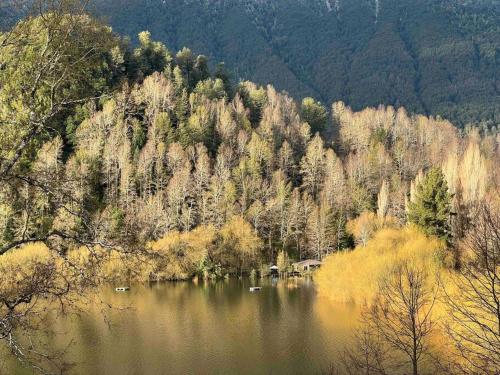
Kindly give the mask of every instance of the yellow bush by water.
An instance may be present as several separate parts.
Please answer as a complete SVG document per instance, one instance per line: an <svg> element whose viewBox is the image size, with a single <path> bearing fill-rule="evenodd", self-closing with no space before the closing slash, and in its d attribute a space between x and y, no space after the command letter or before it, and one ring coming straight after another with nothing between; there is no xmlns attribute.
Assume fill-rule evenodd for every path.
<svg viewBox="0 0 500 375"><path fill-rule="evenodd" d="M372 239L368 241L366 246L359 246L353 251L336 253L327 257L315 278L319 294L335 301L363 303L371 301L377 290L379 280L384 276L398 263L404 261L409 261L421 266L431 274L439 270L445 251L445 245L443 241L425 235L413 226L399 229L383 229L376 233Z"/></svg>
<svg viewBox="0 0 500 375"><path fill-rule="evenodd" d="M42 262L49 262L52 258L51 254L47 246L42 243L33 243L24 246L18 249L14 249L0 256L0 272L8 269L17 268L23 265L31 265L35 263Z"/></svg>
<svg viewBox="0 0 500 375"><path fill-rule="evenodd" d="M18 295L27 291L32 287L32 279L37 271L46 275L43 279L44 282L54 282L56 277L56 271L62 262L42 243L32 243L24 246L18 249L14 249L0 256L0 294L7 298Z"/></svg>
<svg viewBox="0 0 500 375"><path fill-rule="evenodd" d="M158 258L151 276L156 279L163 280L180 280L189 278L197 271L201 269L202 265L208 254L209 247L213 244L216 235L215 228L211 226L201 226L191 231L182 233L175 231L169 233L161 239L149 244L151 251L157 254Z"/></svg>

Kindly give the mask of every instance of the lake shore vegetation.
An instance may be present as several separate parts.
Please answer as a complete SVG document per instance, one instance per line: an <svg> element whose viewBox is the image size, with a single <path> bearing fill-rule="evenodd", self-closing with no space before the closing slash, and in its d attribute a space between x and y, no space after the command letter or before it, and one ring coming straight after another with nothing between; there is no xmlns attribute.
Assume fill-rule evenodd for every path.
<svg viewBox="0 0 500 375"><path fill-rule="evenodd" d="M449 312L441 325L457 361L439 364L467 374L494 374L500 367L499 256L499 195L500 135L495 127L470 127L461 131L445 119L409 113L403 108L384 106L355 111L340 101L327 107L310 97L298 103L286 93L246 81L234 82L222 63L211 69L208 59L186 48L174 53L142 31L136 47L90 16L77 1L47 3L43 15L29 16L0 34L0 339L20 361L36 366L41 356L14 336L28 326L39 300L57 301L63 307L72 292L81 293L106 281L150 281L256 275L276 263L282 273L292 260L315 259L324 263L316 277L319 293L341 301L365 303L367 320L358 350L374 349L368 339L377 338L377 351L366 354L379 364L352 362L358 355L348 352L345 363L363 373L393 374L408 365L414 375L418 375L422 357L432 357L425 344L437 329L431 316L439 305ZM402 363L383 357L386 346L406 357Z"/></svg>

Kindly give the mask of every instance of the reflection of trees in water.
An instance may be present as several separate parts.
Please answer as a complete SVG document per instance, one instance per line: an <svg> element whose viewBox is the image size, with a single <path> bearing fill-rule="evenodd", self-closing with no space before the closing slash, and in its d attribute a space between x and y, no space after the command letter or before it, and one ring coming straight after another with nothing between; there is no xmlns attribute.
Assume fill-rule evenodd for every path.
<svg viewBox="0 0 500 375"><path fill-rule="evenodd" d="M335 327L327 327L318 315L316 297L312 286L293 280L282 280L275 286L266 280L258 282L264 287L259 293L250 293L247 288L255 283L245 279L194 284L190 282L158 284L132 286L130 293L114 293L110 287L98 291L95 301L105 301L114 307L103 317L98 302L88 304L86 312L79 316L53 318L46 326L57 330L48 342L51 348L63 347L73 339L77 340L69 349L66 358L76 363L76 373L106 373L113 374L128 371L151 373L159 368L171 368L173 372L183 372L191 366L194 372L217 368L235 371L244 367L267 371L267 367L281 371L285 368L298 369L308 366L319 370L320 366L315 360L326 359L334 352L327 341Z"/></svg>

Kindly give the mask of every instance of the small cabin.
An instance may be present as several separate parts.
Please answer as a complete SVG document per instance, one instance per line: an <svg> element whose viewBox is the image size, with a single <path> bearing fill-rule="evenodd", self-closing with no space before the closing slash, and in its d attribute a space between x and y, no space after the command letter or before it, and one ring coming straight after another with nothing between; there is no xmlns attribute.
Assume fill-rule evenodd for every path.
<svg viewBox="0 0 500 375"><path fill-rule="evenodd" d="M279 268L275 265L274 265L270 267L270 273L271 277L278 277L279 275Z"/></svg>
<svg viewBox="0 0 500 375"><path fill-rule="evenodd" d="M295 272L299 272L301 273L305 272L309 272L321 267L322 263L321 261L315 260L302 260L304 261L297 262L292 264L294 271Z"/></svg>

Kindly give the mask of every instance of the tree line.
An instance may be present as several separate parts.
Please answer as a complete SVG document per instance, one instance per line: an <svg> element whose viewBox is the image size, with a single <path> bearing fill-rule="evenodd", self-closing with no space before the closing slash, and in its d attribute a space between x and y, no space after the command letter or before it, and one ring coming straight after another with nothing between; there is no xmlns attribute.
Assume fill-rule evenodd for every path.
<svg viewBox="0 0 500 375"><path fill-rule="evenodd" d="M222 63L211 73L207 59L185 48L174 55L144 32L139 35L140 45L133 49L107 28L85 15L71 16L53 14L66 31L48 29L43 18L27 19L2 36L2 142L2 211L0 248L3 252L26 242L47 241L62 253L83 242L139 249L173 231L187 232L201 225L219 229L233 217L240 217L251 224L263 244L257 260L273 263L278 250L286 250L293 259L321 258L330 253L352 247L359 239L347 230L347 223L358 217L368 219L368 212L377 212L380 219L388 217L400 224L413 221L452 244L454 238L460 238L467 223L467 206L483 198L496 182L495 167L498 163L498 135L495 129L459 131L448 121L419 115L410 115L402 108L382 107L355 112L341 102L334 103L330 111L310 97L299 103L270 86L262 87L249 82L232 83ZM420 194L422 200L436 198L437 207L425 207L414 202ZM28 46L15 43L23 38L29 40Z"/></svg>
<svg viewBox="0 0 500 375"><path fill-rule="evenodd" d="M116 276L131 277L135 271L141 279L187 279L194 276L213 277L248 274L270 264L310 258L320 259L367 244L380 229L412 223L427 235L437 237L446 244L440 262L449 269L460 269L470 265L459 246L476 223L473 214L478 202L498 197L499 136L495 128L459 130L441 118L407 114L406 109L380 106L356 112L340 101L328 108L310 97L298 102L270 86L262 87L250 82L232 82L223 63L210 70L209 60L184 48L175 55L145 32L139 33L139 45L135 47L87 14L83 3L64 1L45 4L43 15L28 17L0 35L0 257L10 264L0 278L0 338L7 341L17 357L30 361L21 343L13 339L15 330L27 319L39 297L70 302L70 291L79 291ZM22 247L28 245L28 255L22 255ZM13 289L11 280L22 279ZM41 258L31 256L39 250Z"/></svg>

